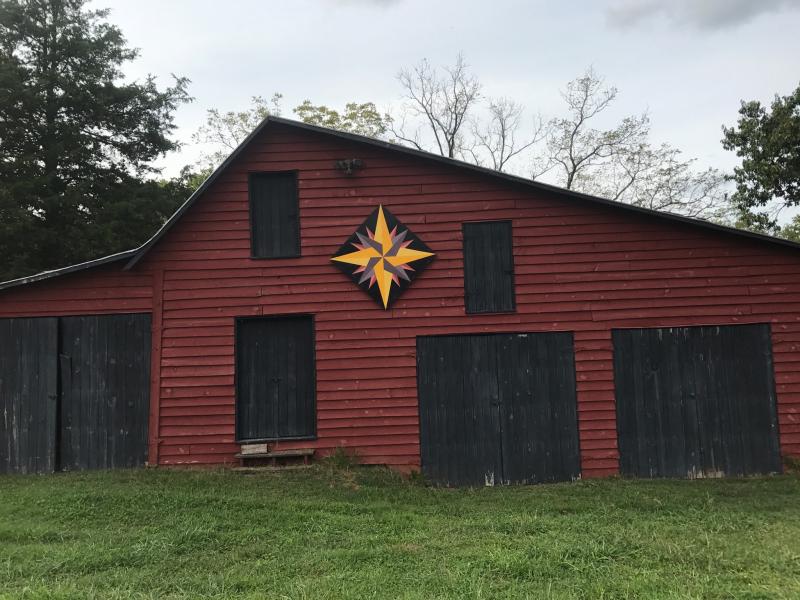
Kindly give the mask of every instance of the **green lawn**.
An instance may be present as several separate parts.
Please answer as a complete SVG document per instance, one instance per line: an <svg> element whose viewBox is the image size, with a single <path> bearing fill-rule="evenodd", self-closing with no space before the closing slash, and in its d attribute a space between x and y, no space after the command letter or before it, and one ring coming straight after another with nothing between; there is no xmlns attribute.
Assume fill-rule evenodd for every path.
<svg viewBox="0 0 800 600"><path fill-rule="evenodd" d="M745 480L641 481L608 480L525 487L454 490L427 488L380 469L340 469L321 465L308 470L257 474L162 470L0 477L0 597L56 598L498 598L800 598L800 479L792 476Z"/></svg>

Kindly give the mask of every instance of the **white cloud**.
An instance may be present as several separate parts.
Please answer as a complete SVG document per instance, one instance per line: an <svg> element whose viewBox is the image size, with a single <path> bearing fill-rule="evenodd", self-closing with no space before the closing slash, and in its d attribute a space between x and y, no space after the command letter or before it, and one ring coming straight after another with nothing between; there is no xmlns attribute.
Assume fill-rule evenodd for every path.
<svg viewBox="0 0 800 600"><path fill-rule="evenodd" d="M665 18L672 24L678 26L688 26L700 29L718 30L746 23L763 14L778 12L782 10L800 10L799 0L616 0L607 8L606 17L611 25L620 28L631 28L645 21L657 18Z"/></svg>

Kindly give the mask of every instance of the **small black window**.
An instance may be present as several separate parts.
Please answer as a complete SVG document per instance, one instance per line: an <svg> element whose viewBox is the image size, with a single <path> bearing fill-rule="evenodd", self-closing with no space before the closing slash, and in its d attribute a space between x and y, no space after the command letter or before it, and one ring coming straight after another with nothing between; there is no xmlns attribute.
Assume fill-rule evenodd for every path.
<svg viewBox="0 0 800 600"><path fill-rule="evenodd" d="M464 223L463 228L465 298L466 313L507 312L515 310L514 267L512 240L512 227L510 221Z"/></svg>
<svg viewBox="0 0 800 600"><path fill-rule="evenodd" d="M254 258L300 257L299 210L296 173L292 172L285 173L255 173L250 175L249 182L251 230L251 253Z"/></svg>

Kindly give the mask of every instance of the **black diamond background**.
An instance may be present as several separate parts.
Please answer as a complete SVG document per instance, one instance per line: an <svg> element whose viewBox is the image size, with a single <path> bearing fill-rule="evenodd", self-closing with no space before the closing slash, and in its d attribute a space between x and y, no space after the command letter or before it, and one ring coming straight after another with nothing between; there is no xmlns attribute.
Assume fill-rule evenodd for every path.
<svg viewBox="0 0 800 600"><path fill-rule="evenodd" d="M391 306L424 270L433 262L435 254L408 264L414 271L406 271L410 281L399 279L399 286L393 282L391 286L386 309ZM355 244L360 243L356 233L369 237L367 228L375 234L379 208L375 208L374 210L340 248L333 256L336 257L357 251ZM357 283L362 273L354 273L360 266L333 261L334 266L344 273L360 288L376 301L379 306L383 309L383 303L377 281L370 289L368 280L361 284ZM411 241L409 249L427 252L433 251L407 227L403 224L384 206L382 210L390 233L397 226L398 233L407 230L406 241Z"/></svg>

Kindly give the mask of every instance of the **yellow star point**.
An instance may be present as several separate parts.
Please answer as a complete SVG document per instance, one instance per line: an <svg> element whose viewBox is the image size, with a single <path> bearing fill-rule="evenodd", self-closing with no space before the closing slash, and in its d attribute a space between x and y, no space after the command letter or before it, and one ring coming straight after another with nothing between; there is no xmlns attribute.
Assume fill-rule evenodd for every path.
<svg viewBox="0 0 800 600"><path fill-rule="evenodd" d="M366 249L361 250L347 254L330 258L333 261L340 262L362 266L366 266L370 258L377 258L382 255L375 249L370 247Z"/></svg>
<svg viewBox="0 0 800 600"><path fill-rule="evenodd" d="M379 209L376 226L374 239L382 246L384 255L392 247L392 241L381 205Z"/></svg>

